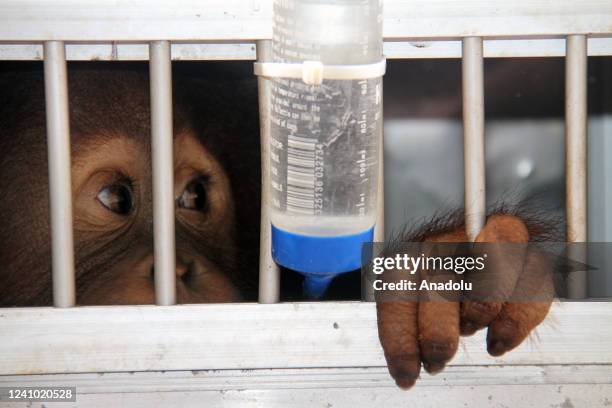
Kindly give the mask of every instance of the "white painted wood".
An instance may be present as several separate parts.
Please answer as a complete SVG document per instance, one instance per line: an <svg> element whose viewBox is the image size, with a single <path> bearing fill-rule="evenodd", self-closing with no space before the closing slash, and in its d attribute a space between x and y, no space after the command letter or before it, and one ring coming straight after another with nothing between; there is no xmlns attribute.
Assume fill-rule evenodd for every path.
<svg viewBox="0 0 612 408"><path fill-rule="evenodd" d="M564 33L587 34L610 33L611 27L612 3L606 0L555 1L537 0L508 1L502 0L473 0L467 1L445 0L386 0L384 4L384 29L383 34L386 39L395 38L446 38L475 36L488 37L531 36L556 36Z"/></svg>
<svg viewBox="0 0 612 408"><path fill-rule="evenodd" d="M170 2L159 0L82 1L77 4L70 0L5 0L0 5L0 38L4 41L33 41L54 40L77 41L142 41L161 40L182 41L205 40L247 40L270 39L272 34L271 13L271 0L185 0ZM386 0L384 6L384 35L385 39L426 38L448 39L469 36L496 37L528 36L541 37L561 36L567 34L610 34L612 30L612 2L607 0L555 1L544 0L506 1L473 0L467 1L443 0Z"/></svg>
<svg viewBox="0 0 612 408"><path fill-rule="evenodd" d="M105 1L87 0L76 3L70 0L49 1L41 0L6 0L0 4L0 38L9 41L38 41L45 38L84 41L121 41L186 40L203 39L210 40L250 40L271 38L271 1L259 0L244 1L240 0L185 0L168 2L163 0L131 0Z"/></svg>
<svg viewBox="0 0 612 408"><path fill-rule="evenodd" d="M66 310L47 308L0 309L0 374L24 374L174 370L282 368L331 367L385 367L377 333L375 305L371 303L349 302L319 303L204 305L101 307L82 307ZM462 349L452 362L457 365L612 364L612 326L610 322L612 303L569 303L554 305L549 320L538 329L538 342L528 342L502 358L492 358L486 353L484 331L464 340Z"/></svg>
<svg viewBox="0 0 612 408"><path fill-rule="evenodd" d="M141 404L183 406L205 402L207 406L224 403L238 404L247 403L272 404L276 401L288 403L286 399L291 395L291 406L323 406L327 403L338 407L350 403L354 406L371 406L371 400L419 401L419 406L427 406L432 397L444 396L454 403L461 401L486 402L475 406L499 406L502 401L513 406L543 406L538 404L571 401L589 403L593 406L601 406L612 391L612 367L607 365L491 366L451 366L434 377L423 372L415 388L408 392L399 391L384 367L241 370L170 371L162 372L96 373L16 376L0 376L0 387L44 386L48 387L73 386L77 388L79 406L115 406L117 401ZM543 398L525 399L508 399L518 392L544 393ZM344 393L351 394L360 392L360 399L348 398Z"/></svg>
<svg viewBox="0 0 612 408"><path fill-rule="evenodd" d="M123 407L136 408L164 407L199 408L203 407L294 408L328 407L332 408L379 407L406 407L433 408L460 407L497 408L510 407L533 408L565 408L606 407L610 405L612 390L612 384L587 385L583 384L551 385L529 385L465 386L443 385L435 388L422 386L418 384L412 389L405 392L393 386L378 389L353 387L347 388L270 389L256 390L247 389L233 390L154 392L132 392L108 394L80 394L77 388L77 403L35 403L26 406L41 408L62 408L75 406L93 408ZM16 404L4 403L3 408L24 408L24 403Z"/></svg>
<svg viewBox="0 0 612 408"><path fill-rule="evenodd" d="M77 387L79 394L188 391L300 389L345 388L395 388L395 384L385 367L365 367L361 368L322 368L243 370L210 370L113 373L90 373L43 375L0 376L0 387L35 387L39 386L56 387ZM418 387L438 387L451 384L455 386L472 386L574 384L612 384L612 365L582 365L502 366L490 365L488 366L449 366L442 373L432 376L423 371L418 382Z"/></svg>

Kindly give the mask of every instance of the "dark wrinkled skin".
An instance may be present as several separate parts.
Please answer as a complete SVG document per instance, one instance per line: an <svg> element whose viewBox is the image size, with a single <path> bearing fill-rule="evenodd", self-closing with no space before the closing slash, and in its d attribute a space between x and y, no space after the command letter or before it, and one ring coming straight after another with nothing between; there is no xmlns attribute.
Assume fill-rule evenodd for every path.
<svg viewBox="0 0 612 408"><path fill-rule="evenodd" d="M489 254L489 260L505 266L503 270L522 271L519 275L512 273L500 273L492 287L497 289L507 287L522 293L531 292L538 301L515 302L511 301L476 301L467 299L462 301L448 300L420 301L389 301L379 298L377 304L379 336L390 373L400 388L409 389L414 385L420 374L421 366L430 374L436 374L443 370L457 352L460 335L468 336L483 328L487 328L487 352L493 356L500 356L520 345L548 314L554 293L551 271L553 267L540 255L527 251L517 259L516 254L509 255L503 251ZM486 225L476 238L476 243L506 243L521 244L546 238L552 228L540 220L527 217L498 208L487 219ZM447 218L435 218L428 224L401 238L408 242L468 243L462 215L458 213ZM511 297L509 292L506 297L498 297L504 299Z"/></svg>

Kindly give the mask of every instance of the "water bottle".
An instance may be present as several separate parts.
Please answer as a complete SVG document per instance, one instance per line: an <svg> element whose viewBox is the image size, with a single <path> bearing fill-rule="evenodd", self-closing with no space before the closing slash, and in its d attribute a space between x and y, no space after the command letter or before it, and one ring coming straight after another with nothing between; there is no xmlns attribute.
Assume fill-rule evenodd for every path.
<svg viewBox="0 0 612 408"><path fill-rule="evenodd" d="M366 79L324 79L320 85L308 85L302 79L271 78L270 145L272 251L274 260L279 264L304 275L304 293L311 298L320 298L335 275L361 268L361 245L373 241L377 200L378 156L382 138L382 76ZM336 65L344 66L380 63L382 59L382 0L274 0L273 39L272 43L273 61L283 63L302 63L306 61L319 61L323 66Z"/></svg>

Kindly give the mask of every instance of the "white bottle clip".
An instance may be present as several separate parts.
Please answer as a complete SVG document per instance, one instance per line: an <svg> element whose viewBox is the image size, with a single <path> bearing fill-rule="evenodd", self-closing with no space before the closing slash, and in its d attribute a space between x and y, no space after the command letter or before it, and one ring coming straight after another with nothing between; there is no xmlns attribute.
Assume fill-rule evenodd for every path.
<svg viewBox="0 0 612 408"><path fill-rule="evenodd" d="M323 73L324 65L319 61L304 61L302 65L302 79L305 84L310 85L321 85L323 78Z"/></svg>
<svg viewBox="0 0 612 408"><path fill-rule="evenodd" d="M319 61L305 61L301 63L254 62L254 71L255 75L271 78L279 78L302 79L303 82L309 85L320 85L324 79L339 80L355 80L375 78L383 76L386 70L386 60L382 59L381 61L370 64L340 65L325 65Z"/></svg>

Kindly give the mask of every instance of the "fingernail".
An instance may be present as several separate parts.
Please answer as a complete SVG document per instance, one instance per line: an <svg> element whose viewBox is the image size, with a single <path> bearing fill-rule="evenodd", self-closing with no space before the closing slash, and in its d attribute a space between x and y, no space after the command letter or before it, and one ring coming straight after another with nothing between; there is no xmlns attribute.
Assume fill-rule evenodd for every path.
<svg viewBox="0 0 612 408"><path fill-rule="evenodd" d="M417 379L408 375L406 376L397 376L395 377L395 381L397 386L404 390L407 390L413 387Z"/></svg>
<svg viewBox="0 0 612 408"><path fill-rule="evenodd" d="M427 372L431 375L434 375L440 373L445 368L445 364L441 364L429 363L423 362L423 366Z"/></svg>
<svg viewBox="0 0 612 408"><path fill-rule="evenodd" d="M418 377L420 369L420 363L418 355L409 353L405 354L397 355L388 359L388 363L389 371L398 386L403 389L406 390L412 387L415 383Z"/></svg>
<svg viewBox="0 0 612 408"><path fill-rule="evenodd" d="M506 350L505 346L502 340L496 338L492 338L492 339L487 340L487 350L488 352L491 356L498 357L504 354Z"/></svg>

